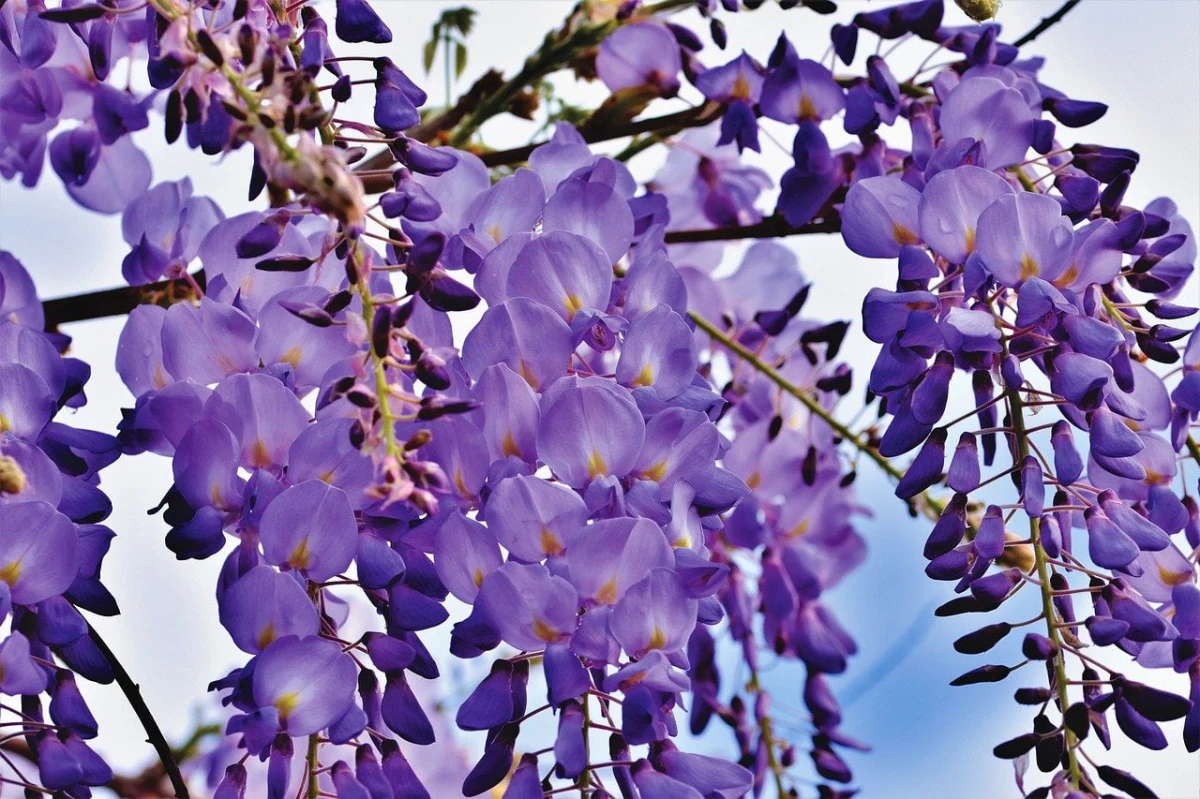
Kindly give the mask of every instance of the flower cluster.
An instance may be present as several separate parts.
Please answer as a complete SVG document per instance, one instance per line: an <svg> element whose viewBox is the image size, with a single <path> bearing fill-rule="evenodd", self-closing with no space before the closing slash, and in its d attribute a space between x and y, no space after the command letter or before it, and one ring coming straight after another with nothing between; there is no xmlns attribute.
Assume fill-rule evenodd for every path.
<svg viewBox="0 0 1200 799"><path fill-rule="evenodd" d="M995 751L1053 776L1030 797L1150 793L1134 776L1094 761L1082 746L1089 735L1109 747L1109 719L1142 746L1166 746L1159 722L1184 718L1185 746L1200 749L1200 506L1181 490L1180 453L1200 459L1189 431L1200 415L1200 338L1181 322L1197 310L1174 303L1197 258L1193 233L1167 199L1136 209L1123 203L1139 158L1132 150L1059 141L1107 110L1047 86L993 24L946 25L942 0L865 11L832 29L827 55L806 60L783 35L768 55L708 64L700 37L668 15L697 8L719 50L727 45L721 15L762 1L627 3L584 0L511 79L491 72L440 113L391 57L336 56L333 43L388 45L393 34L366 0L336 0L333 29L307 1L72 0L49 10L38 0L12 0L0 9L0 175L35 185L46 158L81 205L122 216L125 280L143 294L120 336L116 369L135 398L113 438L52 422L57 409L82 405L87 367L63 355L20 264L0 253L0 619L13 629L0 645L0 691L23 695L17 724L41 786L16 773L25 788L85 797L113 775L83 742L97 731L72 675L109 681L114 666L78 610L117 612L98 575L110 536L96 472L122 452L168 456L174 482L159 507L178 559L224 558L215 592L220 621L245 661L212 684L228 713L218 745L204 757L213 796L416 797L433 795L719 797L788 792L797 749L758 671L762 652L802 663L807 750L822 781L850 783L841 709L827 682L858 650L825 595L865 559L854 479L864 457L898 480L896 494L934 523L925 547L929 575L956 587L938 615L996 612L1020 590L1039 593L1041 612L1032 620L993 622L955 642L960 653L983 654L1026 625L1020 664L980 666L955 683L996 682L1030 663L1043 663L1047 681L1015 695L1036 712L1031 730ZM874 287L864 299L864 333L881 348L866 383L887 429L837 421L853 375L839 357L850 323L803 316L812 287L789 248L763 241L734 254L724 240L837 231L854 254L900 262L894 290ZM249 193L271 207L229 218L186 180L156 184L129 134L148 128L160 108L165 137L212 156L253 149ZM613 94L580 128L560 121L542 145L490 153L471 139L492 115L532 112L544 76L569 65ZM448 626L451 655L486 663L486 674L451 711L459 730L480 734L472 761L449 785L413 755L445 735L431 632ZM927 41L954 59L899 81L878 48L858 77L834 74L856 63L859 37ZM1127 678L1093 653L1103 646L1191 678L1190 700ZM722 760L676 747L681 712L697 736L716 718L730 727L737 753ZM792 129L791 166L778 179L741 160L782 124ZM652 101L695 90L706 102L682 113L631 123ZM659 142L670 150L643 191L624 160ZM730 686L722 639L734 641L746 685ZM635 136L617 157L600 156L587 142ZM987 18L995 3L960 0L971 18ZM987 487L1005 477L1018 489L1009 503ZM898 125L912 141L903 151L883 139ZM110 67L127 58L131 77L119 88ZM828 0L782 1L828 14ZM854 790L821 783L821 796L848 797ZM960 393L975 398L966 414L949 410ZM369 123L337 109L359 102ZM917 451L906 470L888 460Z"/></svg>
<svg viewBox="0 0 1200 799"><path fill-rule="evenodd" d="M55 419L61 410L83 407L90 368L80 360L62 355L71 341L66 336L43 333L43 310L28 272L10 253L0 250L0 623L11 621L10 633L0 639L0 694L20 697L20 706L0 705L5 741L18 741L13 753L35 763L41 787L87 797L90 786L106 785L113 773L87 742L96 737L99 728L76 683L76 675L102 684L114 681L113 667L79 609L107 616L118 614L117 602L100 581L101 566L114 533L102 524L113 507L98 487L100 471L120 455L119 443L108 434L75 428Z"/></svg>
<svg viewBox="0 0 1200 799"><path fill-rule="evenodd" d="M1187 376L1171 391L1153 365L1182 362L1185 375L1194 369L1196 346L1177 347L1190 331L1174 324L1197 310L1172 303L1194 266L1196 247L1191 229L1165 198L1136 209L1122 202L1139 159L1137 152L1103 145L1060 143L1060 129L1084 126L1104 115L1105 105L1072 99L1038 81L1039 61L1019 61L991 24L977 31L963 61L934 75L928 93L898 101L897 114L912 126L913 151L886 153L886 175L854 174L841 211L843 239L852 251L869 258L899 259L896 289L872 289L864 302L864 331L881 347L868 383L891 419L877 446L885 458L919 449L896 490L938 516L925 546L929 577L953 582L960 596L942 607L938 615L994 611L1026 585L1042 593L1042 612L1031 621L991 623L955 642L960 653L985 653L1022 625L1044 623L1044 633L1026 632L1021 648L1025 661L1045 664L1049 688L1020 688L1016 701L1038 708L1032 731L995 748L999 757L1016 758L1036 749L1036 764L1059 784L1095 796L1104 784L1140 796L1150 791L1126 773L1101 764L1090 774L1081 742L1092 732L1107 749L1112 716L1125 736L1153 750L1168 745L1158 723L1187 716L1183 740L1191 752L1200 747L1199 591L1190 552L1197 548L1196 505L1180 485L1177 452L1191 448L1189 426L1197 415ZM1144 666L1190 674L1192 701L1129 679L1082 650L1115 646ZM1018 496L1007 504L989 504L970 495L1006 476L1015 484ZM968 374L974 409L960 416L946 413L955 377ZM999 681L1018 667L986 665L961 676L955 684ZM890 19L902 32L924 34L899 11ZM946 503L923 492L943 482L955 493ZM1002 440L1008 452L1001 471L986 477ZM980 428L961 431L948 454L950 429L977 419ZM1045 408L1062 418L1036 424L1033 415ZM1020 513L1029 532L1009 530Z"/></svg>
<svg viewBox="0 0 1200 799"><path fill-rule="evenodd" d="M84 207L103 213L117 213L146 190L151 180L151 166L145 154L132 142L130 134L149 127L152 96L117 87L112 68L119 62L144 50L150 21L143 2L119 0L103 5L89 3L47 10L42 0L15 0L0 10L0 69L6 77L0 88L0 175L7 180L19 178L25 186L37 185L47 159L69 195ZM60 127L67 119L78 123L71 128Z"/></svg>

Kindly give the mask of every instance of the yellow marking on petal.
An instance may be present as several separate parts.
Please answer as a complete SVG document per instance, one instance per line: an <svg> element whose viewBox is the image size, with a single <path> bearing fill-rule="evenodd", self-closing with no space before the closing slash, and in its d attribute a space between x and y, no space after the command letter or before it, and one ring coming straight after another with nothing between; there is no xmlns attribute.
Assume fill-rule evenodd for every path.
<svg viewBox="0 0 1200 799"><path fill-rule="evenodd" d="M473 573L472 580L476 588L480 587L484 579L485 575L481 569L476 568Z"/></svg>
<svg viewBox="0 0 1200 799"><path fill-rule="evenodd" d="M259 649L264 649L276 639L276 632L272 622L269 622L261 631L258 637L257 642Z"/></svg>
<svg viewBox="0 0 1200 799"><path fill-rule="evenodd" d="M457 491L464 497L470 497L472 495L465 483L462 473L460 469L455 469L455 477L454 481Z"/></svg>
<svg viewBox="0 0 1200 799"><path fill-rule="evenodd" d="M287 559L286 563L296 569L305 569L310 565L311 557L307 537L299 542Z"/></svg>
<svg viewBox="0 0 1200 799"><path fill-rule="evenodd" d="M505 457L512 456L520 457L522 453L511 430L506 432L501 445L501 452Z"/></svg>
<svg viewBox="0 0 1200 799"><path fill-rule="evenodd" d="M295 368L299 368L299 363L303 355L303 349L298 345L290 348L280 357L280 361L288 364Z"/></svg>
<svg viewBox="0 0 1200 799"><path fill-rule="evenodd" d="M578 311L582 309L583 305L582 301L577 295L568 293L566 297L564 303L569 318L573 318Z"/></svg>
<svg viewBox="0 0 1200 799"><path fill-rule="evenodd" d="M756 489L761 484L762 480L761 473L756 470L746 480L747 485L751 490Z"/></svg>
<svg viewBox="0 0 1200 799"><path fill-rule="evenodd" d="M667 462L665 459L658 462L648 469L642 470L641 475L644 479L650 480L656 482L660 482L665 475L667 468Z"/></svg>
<svg viewBox="0 0 1200 799"><path fill-rule="evenodd" d="M893 221L892 232L893 237L896 242L902 245L914 245L920 242L920 238L913 232L897 221Z"/></svg>
<svg viewBox="0 0 1200 799"><path fill-rule="evenodd" d="M328 471L318 475L317 479L328 484L332 484L334 477L333 471Z"/></svg>
<svg viewBox="0 0 1200 799"><path fill-rule="evenodd" d="M1024 280L1038 275L1039 271L1039 267L1037 263L1031 255L1027 253L1022 256L1021 263L1021 279Z"/></svg>
<svg viewBox="0 0 1200 799"><path fill-rule="evenodd" d="M518 373L535 391L539 389L540 384L529 365L521 358L518 365Z"/></svg>
<svg viewBox="0 0 1200 799"><path fill-rule="evenodd" d="M535 619L533 625L534 634L539 639L545 642L550 643L556 642L560 636L558 632L546 622L540 619Z"/></svg>
<svg viewBox="0 0 1200 799"><path fill-rule="evenodd" d="M494 242L499 243L502 236L502 230L499 223L494 223L486 229L487 234L491 237Z"/></svg>
<svg viewBox="0 0 1200 799"><path fill-rule="evenodd" d="M968 227L965 234L965 239L966 249L969 254L974 252L976 248L976 229L973 227Z"/></svg>
<svg viewBox="0 0 1200 799"><path fill-rule="evenodd" d="M238 371L238 367L234 363L227 355L219 354L217 358L217 364L221 370L227 374L231 374Z"/></svg>
<svg viewBox="0 0 1200 799"><path fill-rule="evenodd" d="M1078 266L1072 264L1063 274L1053 281L1054 285L1060 288L1064 288L1070 286L1077 278L1079 274Z"/></svg>
<svg viewBox="0 0 1200 799"><path fill-rule="evenodd" d="M295 708L298 705L300 697L298 692L289 692L280 696L274 701L273 705L279 712L281 720L285 720Z"/></svg>
<svg viewBox="0 0 1200 799"><path fill-rule="evenodd" d="M1191 571L1178 572L1170 570L1159 564L1158 569L1160 580L1167 586L1173 586L1181 584L1187 581L1192 575Z"/></svg>
<svg viewBox="0 0 1200 799"><path fill-rule="evenodd" d="M1160 474L1151 470L1147 469L1144 481L1147 485L1165 485L1170 484L1173 480L1173 476Z"/></svg>
<svg viewBox="0 0 1200 799"><path fill-rule="evenodd" d="M0 568L0 582L6 583L11 587L15 585L21 574L21 562L19 559L11 561Z"/></svg>
<svg viewBox="0 0 1200 799"><path fill-rule="evenodd" d="M11 429L11 424L6 415L0 414L0 434L7 432Z"/></svg>
<svg viewBox="0 0 1200 799"><path fill-rule="evenodd" d="M802 536L809 530L811 523L809 519L804 519L787 532L786 538L790 539Z"/></svg>
<svg viewBox="0 0 1200 799"><path fill-rule="evenodd" d="M819 118L819 114L816 109L812 99L808 94L802 92L799 107L799 116L801 120L815 120Z"/></svg>
<svg viewBox="0 0 1200 799"><path fill-rule="evenodd" d="M553 532L547 526L543 524L540 531L540 538L539 543L542 551L546 554L552 556L560 556L565 554L565 548L562 543Z"/></svg>
<svg viewBox="0 0 1200 799"><path fill-rule="evenodd" d="M16 460L8 456L0 455L0 495L5 494L15 495L21 492L27 487L27 477Z"/></svg>
<svg viewBox="0 0 1200 799"><path fill-rule="evenodd" d="M221 491L221 487L219 483L213 483L210 488L210 504L220 507L224 505Z"/></svg>
<svg viewBox="0 0 1200 799"><path fill-rule="evenodd" d="M663 630L656 625L653 627L647 649L662 649L666 643L666 636Z"/></svg>
<svg viewBox="0 0 1200 799"><path fill-rule="evenodd" d="M741 100L748 100L751 94L751 90L748 82L744 76L739 73L731 90L731 98Z"/></svg>
<svg viewBox="0 0 1200 799"><path fill-rule="evenodd" d="M640 671L620 683L621 690L627 690L637 685L645 679L648 673L647 671Z"/></svg>
<svg viewBox="0 0 1200 799"><path fill-rule="evenodd" d="M691 544L691 537L684 533L671 542L671 546L676 549L681 549L690 548Z"/></svg>
<svg viewBox="0 0 1200 799"><path fill-rule="evenodd" d="M655 378L653 367L648 362L630 384L634 387L643 387L652 385Z"/></svg>
<svg viewBox="0 0 1200 799"><path fill-rule="evenodd" d="M588 473L589 479L594 479L608 473L608 467L603 457L598 450L593 449L588 460Z"/></svg>
<svg viewBox="0 0 1200 799"><path fill-rule="evenodd" d="M617 584L616 579L614 576L604 584L597 593L595 597L596 601L604 605L611 605L615 603L617 599Z"/></svg>
<svg viewBox="0 0 1200 799"><path fill-rule="evenodd" d="M152 383L156 389L161 389L165 387L168 382L162 368L161 364L156 364L152 374Z"/></svg>
<svg viewBox="0 0 1200 799"><path fill-rule="evenodd" d="M252 465L259 468L264 468L271 465L272 460L265 443L262 439L256 439L251 449L251 455L250 460Z"/></svg>

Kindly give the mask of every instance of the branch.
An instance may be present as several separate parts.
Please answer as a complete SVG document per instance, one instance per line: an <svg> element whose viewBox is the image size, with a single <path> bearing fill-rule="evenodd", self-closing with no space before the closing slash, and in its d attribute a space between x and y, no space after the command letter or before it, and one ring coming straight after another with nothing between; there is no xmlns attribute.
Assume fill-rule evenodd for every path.
<svg viewBox="0 0 1200 799"><path fill-rule="evenodd" d="M61 324L125 315L141 304L167 299L173 301L183 296L191 296L192 290L190 282L185 277L138 286L127 286L51 299L43 302L46 331L55 331ZM205 284L205 276L202 269L192 274L192 279L203 288Z"/></svg>
<svg viewBox="0 0 1200 799"><path fill-rule="evenodd" d="M798 226L788 225L781 215L774 215L752 225L721 227L706 229L668 231L665 235L666 244L720 241L785 237L795 235L834 233L841 231L840 218L831 215L831 218Z"/></svg>
<svg viewBox="0 0 1200 799"><path fill-rule="evenodd" d="M684 129L704 126L719 118L723 111L723 104L709 103L666 115L631 122L611 127L581 125L578 129L586 142L590 144L653 132L669 135ZM479 155L484 164L490 167L526 162L531 152L545 142L539 142L520 147L483 153Z"/></svg>
<svg viewBox="0 0 1200 799"><path fill-rule="evenodd" d="M153 746L178 799L191 799L187 785L179 770L172 751L155 719L140 693L139 687L132 679L119 660L96 630L88 623L89 636L111 666L115 680L141 723L147 735L147 742Z"/></svg>
<svg viewBox="0 0 1200 799"><path fill-rule="evenodd" d="M1082 0L1068 0L1054 13L1042 19L1039 24L1014 42L1014 46L1020 47L1031 42L1063 19Z"/></svg>
<svg viewBox="0 0 1200 799"><path fill-rule="evenodd" d="M139 305L147 302L168 304L192 295L191 283L186 279L178 278L139 286L127 286L50 299L43 303L46 331L57 330L62 324L126 315ZM753 225L691 230L668 231L664 238L667 244L780 237L839 232L841 220L836 217L800 226L788 226L781 216L775 215ZM687 124L688 120L695 124L706 124L705 107L628 125L627 131L639 126L648 131L651 123ZM203 288L205 284L204 270L192 274L191 278ZM617 133L613 136L632 135L643 130Z"/></svg>

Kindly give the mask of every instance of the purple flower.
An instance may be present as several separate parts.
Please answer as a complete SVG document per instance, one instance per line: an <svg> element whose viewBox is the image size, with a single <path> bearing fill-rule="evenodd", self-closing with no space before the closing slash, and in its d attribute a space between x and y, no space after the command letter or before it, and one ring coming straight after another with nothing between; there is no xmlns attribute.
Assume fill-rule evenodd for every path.
<svg viewBox="0 0 1200 799"><path fill-rule="evenodd" d="M893 258L900 254L901 247L920 243L918 208L921 197L920 193L899 179L890 177L873 177L855 183L848 192L843 209L842 236L847 246L855 253L870 258Z"/></svg>
<svg viewBox="0 0 1200 799"><path fill-rule="evenodd" d="M266 565L260 565L251 569L226 588L219 596L220 620L238 647L251 654L261 652L275 640L291 636L312 636L318 632L317 612L302 586L290 575L281 573Z"/></svg>
<svg viewBox="0 0 1200 799"><path fill-rule="evenodd" d="M635 402L625 389L599 378L585 378L576 382L570 379L551 385L543 398L543 410L538 429L537 444L539 456L555 475L572 487L583 488L597 478L608 475L624 476L633 469L645 435L645 424Z"/></svg>
<svg viewBox="0 0 1200 799"><path fill-rule="evenodd" d="M309 480L287 489L274 499L263 514L260 531L264 555L267 561L278 566L296 570L312 581L325 581L344 571L353 560L357 547L357 525L345 492L319 480Z"/></svg>
<svg viewBox="0 0 1200 799"><path fill-rule="evenodd" d="M253 675L253 698L258 707L276 710L279 727L294 737L309 735L324 729L338 720L353 702L356 679L356 669L353 661L336 643L314 636L301 637L292 635L277 639L264 649L256 660Z"/></svg>
<svg viewBox="0 0 1200 799"><path fill-rule="evenodd" d="M78 538L72 521L43 500L0 505L0 528L6 532L0 540L0 582L5 583L13 605L31 605L67 591L78 572Z"/></svg>
<svg viewBox="0 0 1200 799"><path fill-rule="evenodd" d="M1034 115L1022 93L1002 79L1012 80L1012 73L1006 70L1000 73L1001 78L988 76L968 76L957 85L944 100L939 121L945 145L951 145L968 138L983 143L980 165L988 169L997 169L1021 162L1032 141Z"/></svg>
<svg viewBox="0 0 1200 799"><path fill-rule="evenodd" d="M567 580L553 575L542 565L523 565L510 561L485 578L479 592L478 604L486 607L503 640L511 646L524 650L538 649L550 644L569 640L576 628L578 599L575 590Z"/></svg>
<svg viewBox="0 0 1200 799"><path fill-rule="evenodd" d="M664 97L673 97L679 89L678 73L681 67L679 45L667 26L654 22L640 22L619 27L601 43L596 58L596 73L611 91L645 87Z"/></svg>
<svg viewBox="0 0 1200 799"><path fill-rule="evenodd" d="M994 202L979 217L977 239L978 251L986 268L1001 284L1014 287L1031 277L1040 277L1051 282L1066 269L1074 236L1069 220L1062 216L1060 205L1051 198L1040 194L1023 192L1018 194L1007 194Z"/></svg>

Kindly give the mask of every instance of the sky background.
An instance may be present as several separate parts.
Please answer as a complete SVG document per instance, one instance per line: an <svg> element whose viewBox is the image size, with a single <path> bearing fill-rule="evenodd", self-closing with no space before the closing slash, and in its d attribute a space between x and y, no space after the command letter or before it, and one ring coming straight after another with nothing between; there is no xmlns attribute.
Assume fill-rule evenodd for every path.
<svg viewBox="0 0 1200 799"><path fill-rule="evenodd" d="M1032 674L997 685L950 689L947 681L983 660L954 654L951 641L978 625L970 618L934 619L931 609L951 595L946 585L925 579L920 551L929 524L908 518L883 476L864 468L857 485L876 513L858 525L870 548L869 561L832 593L831 602L862 651L834 686L846 705L844 730L874 747L872 754L850 757L863 797L1016 797L1010 764L991 758L992 745L1027 730L1029 714L1009 700L1015 687L1040 681ZM1110 103L1108 116L1078 134L1081 140L1132 147L1143 154L1126 202L1138 205L1169 194L1194 225L1200 218L1200 3L1193 0L1087 0L1025 51L1051 57L1040 78L1073 97ZM95 624L128 666L171 741L184 739L199 717L213 717L213 705L205 699L206 684L243 660L218 623L213 591L220 560L177 562L161 543L166 529L159 518L145 515L170 485L167 461L146 455L120 460L103 474L103 486L116 507L107 524L118 533L105 564L105 580L122 606L123 616ZM50 170L35 190L0 183L0 244L26 264L45 299L118 285L124 253L119 217L101 217L73 205ZM512 73L572 6L559 0L476 0L467 4L480 11L461 88L490 66ZM786 239L815 285L805 313L857 320L862 297L871 286L893 283L893 263L858 259L835 236ZM197 194L212 196L230 216L251 208L245 201L246 152L218 161L162 142L158 122L137 137L155 165L155 182L191 177ZM887 4L842 1L836 18L772 8L726 17L730 42L764 61L781 28L805 57L820 58L830 24L863 9ZM71 423L111 431L131 398L111 367L122 319L73 324L74 354L94 365L88 404ZM1165 724L1172 748L1156 754L1119 742L1106 762L1133 770L1165 799L1200 797L1200 761L1179 746L1181 722ZM419 56L433 20L446 8L464 4L427 0L374 0L396 36L389 55L428 89L433 104L444 96L440 62L423 82ZM152 756L135 719L115 687L84 687L102 729L98 744L118 770L139 770ZM802 749L806 741L800 716L789 722L787 708L801 707L802 667L766 658L764 670L778 709ZM1057 8L1058 0L1006 0L999 17L1011 40ZM499 147L526 143L537 127L505 118L484 127L488 144ZM842 355L864 375L875 352L855 326ZM583 105L604 98L603 87L577 84L566 74L555 79L559 92ZM898 76L925 57L930 46L914 41L888 60ZM717 726L692 748L716 754L730 750L728 732ZM789 162L785 150L764 139L763 167L778 176ZM632 164L639 178L649 178L662 155L645 154ZM1011 620L1034 615L1025 592L1004 615ZM710 43L702 55L708 65L722 64L736 52L719 53ZM1183 677L1159 672L1149 678L1185 692ZM1018 659L1015 638L996 650L1011 662ZM460 662L452 666L471 680L482 666ZM947 0L947 23L957 24L966 18ZM1200 303L1200 293L1192 284L1180 300ZM661 106L662 113L682 108L686 98ZM333 3L319 5L332 24ZM811 773L803 754L797 776ZM691 11L678 21L696 21Z"/></svg>

